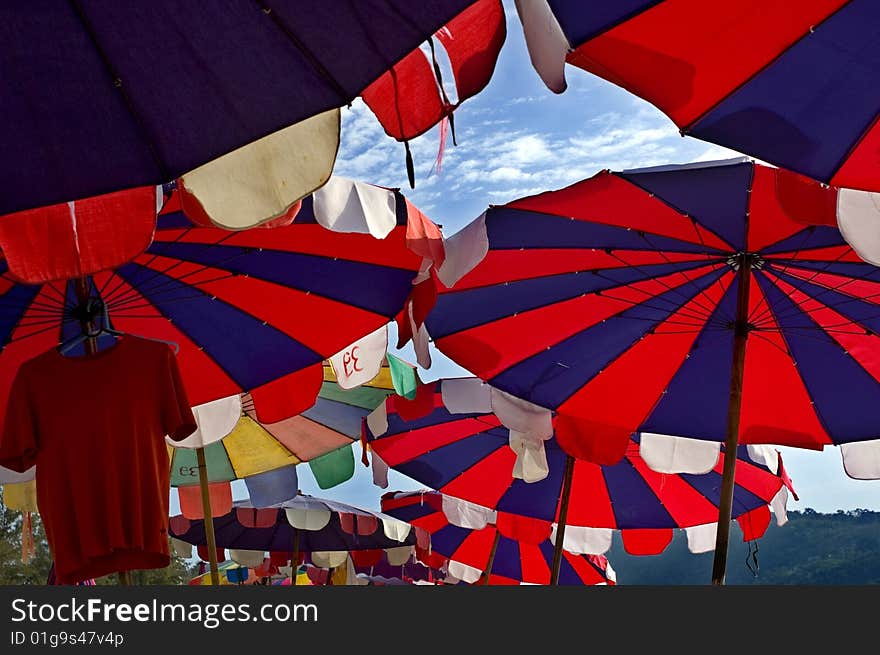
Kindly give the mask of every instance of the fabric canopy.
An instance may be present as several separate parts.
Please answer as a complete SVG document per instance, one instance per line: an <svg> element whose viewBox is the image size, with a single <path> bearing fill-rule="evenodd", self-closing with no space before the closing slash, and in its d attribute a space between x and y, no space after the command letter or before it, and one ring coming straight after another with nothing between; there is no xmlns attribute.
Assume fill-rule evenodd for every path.
<svg viewBox="0 0 880 655"><path fill-rule="evenodd" d="M549 584L554 545L548 539L549 529L534 538L514 538L524 537L491 524L479 529L469 529L451 523L442 511L440 493L392 493L383 495L382 510L430 533L431 545L430 561L436 561L437 556L448 559L445 565L448 574L472 584L485 584L485 571L491 560L491 570L488 581L489 585ZM600 555L580 555L563 551L559 580L561 585L582 585L615 584L616 576L607 559Z"/></svg>
<svg viewBox="0 0 880 655"><path fill-rule="evenodd" d="M516 436L494 413L449 409L456 388L469 379L451 379L433 383L433 400L424 416L402 416L395 407L400 397L390 396L386 402L387 430L380 435L367 428L371 449L386 465L444 494L444 511L456 521L476 528L496 520L492 512L531 519L547 538L560 512L566 455L552 438L533 449L514 448ZM566 522L566 537L574 551L601 554L611 545L612 530L619 531L627 550L635 554L656 554L671 541L673 529L686 529L717 523L724 453L716 443L696 442L710 447L707 458L701 454L703 474L657 472L650 467L670 464L657 457L647 435L634 435L621 462L609 467L577 459L574 464ZM776 450L743 446L739 447L732 517L738 520L747 541L762 536L769 523L771 504L780 524L784 523L788 479ZM664 435L658 438L660 444L672 442L683 450L687 444ZM525 480L530 468L540 472L530 481Z"/></svg>
<svg viewBox="0 0 880 655"><path fill-rule="evenodd" d="M4 182L0 215L138 186L163 184L257 140L328 111L338 131L338 112L390 67L471 4L474 0L433 0L415 3L404 0L291 0L182 3L175 0L154 0L146 5L99 0L62 3L50 1L4 4L0 9L0 57L5 91L0 98L1 136L0 177Z"/></svg>
<svg viewBox="0 0 880 655"><path fill-rule="evenodd" d="M518 3L533 62L554 92L565 89L563 60L591 72L651 102L667 114L686 135L710 141L837 186L880 191L880 123L880 60L878 56L880 7L874 0L747 0L712 2L691 0L544 0Z"/></svg>
<svg viewBox="0 0 880 655"><path fill-rule="evenodd" d="M266 423L276 422L312 407L323 382L322 363L364 336L383 328L407 307L419 272L430 264L427 242L440 239L439 231L419 212L414 226L409 219L411 206L399 193L372 186L387 200L381 210L356 202L361 188L355 182L341 187L358 191L348 206L363 222L342 232L329 229L318 221L334 213L324 208L319 212L310 196L286 223L270 228L233 232L211 227L194 227L186 215L176 209L173 195L159 216L155 234L146 251L110 270L96 270L83 295L75 281L55 282L55 259L70 258L70 266L98 263L82 254L93 241L97 251L103 232L79 230L91 215L77 215L73 230L75 247L43 248L18 246L32 238L32 224L43 224L39 212L29 219L8 223L0 238L7 259L0 263L0 341L5 346L0 361L0 406L21 362L81 333L80 321L83 317L131 334L172 341L179 347L179 364L191 404L196 405L250 391L257 419ZM373 237L362 223L390 211L390 221L381 238ZM70 218L44 229L47 239L38 243L57 245L51 235L71 232ZM30 260L27 267L17 265L11 253ZM22 270L30 276L26 285L18 279Z"/></svg>
<svg viewBox="0 0 880 655"><path fill-rule="evenodd" d="M438 349L492 386L557 413L556 436L569 454L609 465L624 456L632 433L641 432L723 442L727 433L735 328L746 333L738 440L745 444L776 444L817 449L832 444L871 443L880 448L873 408L880 402L879 269L862 261L843 239L836 226L834 191L793 173L740 160L602 173L568 187L496 206L448 240L446 264L439 270L440 296L426 323ZM741 320L736 316L741 266L749 272Z"/></svg>

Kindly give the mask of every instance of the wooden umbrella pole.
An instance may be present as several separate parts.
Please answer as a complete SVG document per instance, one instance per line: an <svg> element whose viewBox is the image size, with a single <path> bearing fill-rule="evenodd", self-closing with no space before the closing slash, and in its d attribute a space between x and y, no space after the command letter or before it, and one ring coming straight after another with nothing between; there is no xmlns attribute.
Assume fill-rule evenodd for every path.
<svg viewBox="0 0 880 655"><path fill-rule="evenodd" d="M496 525L494 538L487 564L485 572L484 583L485 585L489 585L490 577L498 545L500 540L501 534Z"/></svg>
<svg viewBox="0 0 880 655"><path fill-rule="evenodd" d="M294 528L293 550L291 558L291 584L295 586L297 585L298 563L300 549L299 544L300 534L298 529Z"/></svg>
<svg viewBox="0 0 880 655"><path fill-rule="evenodd" d="M219 571L217 558L215 537L212 510L209 492L207 467L205 455L203 447L198 447L196 451L203 510L203 522L205 527L205 531L209 558L211 581L212 585L219 585Z"/></svg>
<svg viewBox="0 0 880 655"><path fill-rule="evenodd" d="M558 519L554 552L551 571L550 585L558 585L567 517L572 482L574 463L574 459L571 455L567 455L563 483L562 494Z"/></svg>
<svg viewBox="0 0 880 655"><path fill-rule="evenodd" d="M734 345L730 384L724 461L712 577L712 585L723 585L725 580L728 549L734 492L739 427L742 399L742 392L744 373L744 364L749 327L748 323L749 293L753 256L748 254L739 255L737 308L734 329Z"/></svg>

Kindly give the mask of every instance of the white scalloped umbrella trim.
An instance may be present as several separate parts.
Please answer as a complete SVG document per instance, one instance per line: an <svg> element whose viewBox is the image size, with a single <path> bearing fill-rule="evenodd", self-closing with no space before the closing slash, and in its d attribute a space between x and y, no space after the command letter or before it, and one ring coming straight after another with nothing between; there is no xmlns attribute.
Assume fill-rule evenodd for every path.
<svg viewBox="0 0 880 655"><path fill-rule="evenodd" d="M326 509L322 509L314 508L310 509L298 508L286 508L285 513L288 522L293 528L312 531L322 530L329 522L331 517L331 512Z"/></svg>
<svg viewBox="0 0 880 655"><path fill-rule="evenodd" d="M345 563L348 556L348 551L312 551L310 554L311 561L316 567L328 569L338 567Z"/></svg>
<svg viewBox="0 0 880 655"><path fill-rule="evenodd" d="M648 467L659 473L674 474L686 473L693 474L705 474L713 470L719 459L721 446L719 442L650 433L640 433L640 455Z"/></svg>
<svg viewBox="0 0 880 655"><path fill-rule="evenodd" d="M715 547L718 523L716 522L687 528L685 528L689 552L696 554L713 551Z"/></svg>
<svg viewBox="0 0 880 655"><path fill-rule="evenodd" d="M265 552L263 551L248 550L242 549L229 549L229 555L231 560L244 567L251 568L255 568L261 565L265 558Z"/></svg>
<svg viewBox="0 0 880 655"><path fill-rule="evenodd" d="M840 232L846 241L863 260L876 265L880 265L880 193L876 193L844 188L839 190L837 198L837 221Z"/></svg>
<svg viewBox="0 0 880 655"><path fill-rule="evenodd" d="M450 559L447 566L449 576L466 583L471 584L479 580L482 575L482 570L476 568Z"/></svg>
<svg viewBox="0 0 880 655"><path fill-rule="evenodd" d="M232 432L241 418L242 413L241 396L237 393L236 395L216 400L193 407L192 411L198 426L195 432L183 440L174 442L166 436L166 443L176 448L197 449L222 440Z"/></svg>
<svg viewBox="0 0 880 655"><path fill-rule="evenodd" d="M563 543L563 550L578 555L586 554L601 555L608 551L611 547L613 530L609 528L596 528L566 525ZM558 523L552 523L550 540L555 547Z"/></svg>
<svg viewBox="0 0 880 655"><path fill-rule="evenodd" d="M860 442L843 444L840 447L845 473L851 478L859 480L875 480L880 479L880 439Z"/></svg>
<svg viewBox="0 0 880 655"><path fill-rule="evenodd" d="M386 558L389 564L393 566L402 566L406 564L413 555L415 549L411 546L400 546L402 547L390 548L385 549Z"/></svg>
<svg viewBox="0 0 880 655"><path fill-rule="evenodd" d="M378 515L382 524L384 533L387 538L400 542L404 541L409 535L412 528L411 524L407 523L386 515Z"/></svg>

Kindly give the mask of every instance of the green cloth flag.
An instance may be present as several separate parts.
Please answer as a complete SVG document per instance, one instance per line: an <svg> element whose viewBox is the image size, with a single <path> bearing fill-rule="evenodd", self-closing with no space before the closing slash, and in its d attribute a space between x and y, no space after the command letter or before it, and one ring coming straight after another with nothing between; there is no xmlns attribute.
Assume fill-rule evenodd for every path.
<svg viewBox="0 0 880 655"><path fill-rule="evenodd" d="M411 400L416 397L418 382L415 367L396 357L388 353L386 356L394 387L397 394Z"/></svg>
<svg viewBox="0 0 880 655"><path fill-rule="evenodd" d="M348 445L311 460L308 463L318 485L322 489L328 489L338 485L352 478L354 474L354 457L351 445Z"/></svg>

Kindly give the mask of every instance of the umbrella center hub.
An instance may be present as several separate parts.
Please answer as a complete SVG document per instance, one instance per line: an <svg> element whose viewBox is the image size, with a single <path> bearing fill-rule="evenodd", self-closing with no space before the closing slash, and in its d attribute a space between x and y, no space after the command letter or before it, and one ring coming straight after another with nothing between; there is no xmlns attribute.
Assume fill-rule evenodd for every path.
<svg viewBox="0 0 880 655"><path fill-rule="evenodd" d="M739 252L729 256L726 263L735 271L737 271L744 265L751 269L760 270L764 267L765 261L763 257L757 253L743 252Z"/></svg>
<svg viewBox="0 0 880 655"><path fill-rule="evenodd" d="M81 300L71 309L71 316L81 323L94 323L104 312L104 303L102 299L98 297L89 297Z"/></svg>

